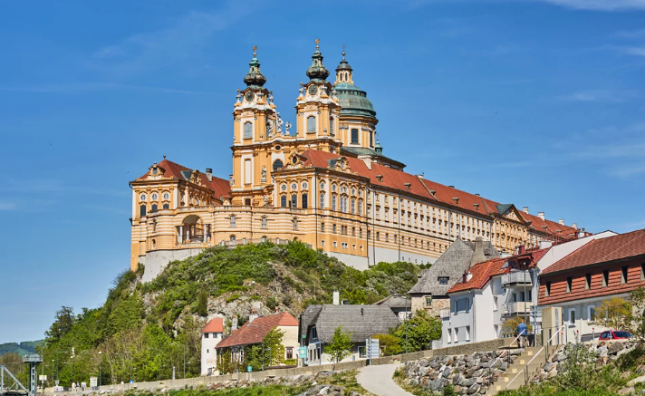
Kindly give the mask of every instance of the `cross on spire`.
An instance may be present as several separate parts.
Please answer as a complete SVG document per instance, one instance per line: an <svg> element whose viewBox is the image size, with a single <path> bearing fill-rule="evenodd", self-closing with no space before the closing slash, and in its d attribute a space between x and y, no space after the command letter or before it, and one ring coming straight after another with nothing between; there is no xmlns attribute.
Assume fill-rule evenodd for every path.
<svg viewBox="0 0 645 396"><path fill-rule="evenodd" d="M346 47L344 43L342 47L343 47L342 57L344 57L341 59L345 60L345 53L346 55L345 50Z"/></svg>
<svg viewBox="0 0 645 396"><path fill-rule="evenodd" d="M257 46L254 45L253 48L253 56L256 57Z"/></svg>
<svg viewBox="0 0 645 396"><path fill-rule="evenodd" d="M319 50L319 45L320 41L318 37L315 41L316 45L316 50Z"/></svg>

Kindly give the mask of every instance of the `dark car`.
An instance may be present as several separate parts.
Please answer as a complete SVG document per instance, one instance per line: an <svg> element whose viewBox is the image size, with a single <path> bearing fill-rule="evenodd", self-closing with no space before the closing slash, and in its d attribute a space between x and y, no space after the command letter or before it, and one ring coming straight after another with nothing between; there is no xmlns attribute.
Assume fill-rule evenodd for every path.
<svg viewBox="0 0 645 396"><path fill-rule="evenodd" d="M599 341L619 340L626 339L630 339L635 337L629 332L625 331L619 331L609 330L601 333L600 338L599 336Z"/></svg>

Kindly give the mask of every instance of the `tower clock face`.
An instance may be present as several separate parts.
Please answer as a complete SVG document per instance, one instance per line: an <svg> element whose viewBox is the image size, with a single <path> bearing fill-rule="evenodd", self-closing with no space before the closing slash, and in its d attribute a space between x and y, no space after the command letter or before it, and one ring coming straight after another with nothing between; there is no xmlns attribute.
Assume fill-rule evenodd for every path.
<svg viewBox="0 0 645 396"><path fill-rule="evenodd" d="M316 85L310 85L308 89L310 95L314 95L316 94L318 89Z"/></svg>
<svg viewBox="0 0 645 396"><path fill-rule="evenodd" d="M249 102L251 102L254 98L255 95L254 94L252 91L247 91L245 95L245 99Z"/></svg>

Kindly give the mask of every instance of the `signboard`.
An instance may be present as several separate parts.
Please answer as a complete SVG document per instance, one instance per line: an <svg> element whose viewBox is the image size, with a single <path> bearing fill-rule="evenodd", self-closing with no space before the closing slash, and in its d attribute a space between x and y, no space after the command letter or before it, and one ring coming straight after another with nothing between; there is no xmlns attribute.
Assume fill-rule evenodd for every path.
<svg viewBox="0 0 645 396"><path fill-rule="evenodd" d="M304 359L308 358L307 357L307 347L302 346L298 348L298 354L299 358Z"/></svg>
<svg viewBox="0 0 645 396"><path fill-rule="evenodd" d="M43 382L46 381L47 381L47 375L39 375L39 381Z"/></svg>
<svg viewBox="0 0 645 396"><path fill-rule="evenodd" d="M380 357L380 351L379 340L377 339L366 339L366 356L368 359L372 359Z"/></svg>
<svg viewBox="0 0 645 396"><path fill-rule="evenodd" d="M96 377L90 377L90 387L95 388L93 387L97 387L98 383L98 378Z"/></svg>
<svg viewBox="0 0 645 396"><path fill-rule="evenodd" d="M249 372L252 372L252 366L249 365L247 368L248 373Z"/></svg>

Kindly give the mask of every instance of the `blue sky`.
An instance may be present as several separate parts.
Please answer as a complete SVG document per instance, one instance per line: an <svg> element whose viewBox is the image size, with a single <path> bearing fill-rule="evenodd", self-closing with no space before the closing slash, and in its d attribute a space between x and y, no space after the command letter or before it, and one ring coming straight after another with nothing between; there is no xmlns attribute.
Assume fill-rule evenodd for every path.
<svg viewBox="0 0 645 396"><path fill-rule="evenodd" d="M356 85L366 90L378 113L380 138L385 154L408 164L407 171L502 202L530 207L532 214L543 210L549 218L574 222L592 232L610 229L621 232L645 227L645 0L449 0L365 1L291 2L133 1L0 2L0 164L4 174L0 184L0 342L40 339L60 306L95 307L103 302L113 279L129 266L130 181L144 173L153 162L167 158L192 168L212 167L217 175L227 179L231 169L232 109L237 88L242 88L254 44L278 108L286 122L295 118L295 100L318 36L328 69L335 69L345 42Z"/></svg>

